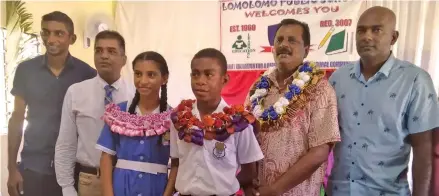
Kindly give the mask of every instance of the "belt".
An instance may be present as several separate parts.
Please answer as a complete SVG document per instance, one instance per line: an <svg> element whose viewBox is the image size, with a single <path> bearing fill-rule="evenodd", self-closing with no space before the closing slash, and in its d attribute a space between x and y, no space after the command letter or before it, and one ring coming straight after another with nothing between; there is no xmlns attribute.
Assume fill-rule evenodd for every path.
<svg viewBox="0 0 439 196"><path fill-rule="evenodd" d="M163 173L166 174L168 173L168 169L167 165L153 163L143 162L134 161L121 159L118 159L115 167L118 168L131 170L143 172L153 174Z"/></svg>
<svg viewBox="0 0 439 196"><path fill-rule="evenodd" d="M79 172L90 174L98 176L100 175L100 169L98 168L86 166L78 164L77 165L79 168Z"/></svg>

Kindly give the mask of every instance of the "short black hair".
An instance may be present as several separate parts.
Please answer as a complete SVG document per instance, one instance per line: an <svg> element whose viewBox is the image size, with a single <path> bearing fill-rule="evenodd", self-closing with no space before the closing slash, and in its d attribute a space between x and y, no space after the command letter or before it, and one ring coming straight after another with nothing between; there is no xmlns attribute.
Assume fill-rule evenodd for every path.
<svg viewBox="0 0 439 196"><path fill-rule="evenodd" d="M74 25L72 19L66 14L62 12L58 11L54 11L54 12L49 13L42 16L42 20L41 23L45 22L54 21L62 23L66 26L66 28L69 33L70 34L74 34Z"/></svg>
<svg viewBox="0 0 439 196"><path fill-rule="evenodd" d="M212 58L217 60L221 67L222 74L226 74L227 72L227 62L226 58L222 52L216 49L212 48L205 48L196 53L193 58L191 62L191 66L192 65L194 60L196 59L205 58Z"/></svg>
<svg viewBox="0 0 439 196"><path fill-rule="evenodd" d="M95 38L95 46L97 42L97 41L103 39L114 39L118 41L123 53L125 53L125 41L122 35L116 31L110 30L105 30L98 33Z"/></svg>
<svg viewBox="0 0 439 196"><path fill-rule="evenodd" d="M283 19L278 25L276 32L277 35L277 31L281 28L279 27L290 25L298 25L302 27L303 31L302 37L304 42L305 47L306 46L310 46L310 41L311 37L310 34L310 30L308 24L304 22L299 21L295 19Z"/></svg>

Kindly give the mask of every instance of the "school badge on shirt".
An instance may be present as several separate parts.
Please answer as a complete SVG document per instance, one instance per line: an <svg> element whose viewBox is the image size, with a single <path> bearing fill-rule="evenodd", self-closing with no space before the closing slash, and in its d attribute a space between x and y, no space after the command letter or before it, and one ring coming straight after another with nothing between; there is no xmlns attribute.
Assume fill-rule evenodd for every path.
<svg viewBox="0 0 439 196"><path fill-rule="evenodd" d="M170 132L168 131L164 133L162 137L162 144L165 146L169 145L170 141Z"/></svg>
<svg viewBox="0 0 439 196"><path fill-rule="evenodd" d="M221 142L217 142L216 141L215 146L213 150L213 154L215 158L219 159L225 156L225 151L226 147L225 143Z"/></svg>

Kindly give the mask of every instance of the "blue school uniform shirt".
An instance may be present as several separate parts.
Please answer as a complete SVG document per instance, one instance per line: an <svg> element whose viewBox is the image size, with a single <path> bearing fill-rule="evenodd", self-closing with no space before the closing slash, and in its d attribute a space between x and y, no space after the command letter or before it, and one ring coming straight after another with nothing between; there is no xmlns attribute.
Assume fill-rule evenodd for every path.
<svg viewBox="0 0 439 196"><path fill-rule="evenodd" d="M329 79L336 91L338 105L341 142L336 145L334 151L334 166L328 182L329 195L338 196L404 196L411 195L407 178L408 165L411 147L406 139L409 135L427 131L439 126L439 109L437 97L432 81L428 73L416 66L408 62L400 60L391 55L379 71L367 81L361 73L360 68L360 62L342 67L334 73Z"/></svg>
<svg viewBox="0 0 439 196"><path fill-rule="evenodd" d="M143 136L130 137L112 132L106 123L97 142L97 148L109 154L115 155L119 159L168 165L170 154L169 144L165 145L162 144L160 136L151 136L147 137ZM153 174L131 170L115 168L113 172L113 190L115 196L154 196L163 195L167 183L168 175L164 173ZM118 105L122 111L127 111L128 105L126 101ZM152 113L159 113L158 108Z"/></svg>

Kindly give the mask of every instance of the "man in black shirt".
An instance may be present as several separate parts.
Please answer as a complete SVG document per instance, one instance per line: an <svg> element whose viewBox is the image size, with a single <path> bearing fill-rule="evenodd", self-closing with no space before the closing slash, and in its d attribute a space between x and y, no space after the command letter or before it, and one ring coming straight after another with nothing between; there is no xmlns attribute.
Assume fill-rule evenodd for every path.
<svg viewBox="0 0 439 196"><path fill-rule="evenodd" d="M97 72L86 63L70 55L69 48L76 40L73 23L70 17L60 11L56 11L42 16L41 27L41 36L46 48L46 54L42 55L21 63L17 67L11 93L15 98L14 103L14 110L9 122L8 139L8 168L9 172L8 183L8 191L11 196L23 195L28 196L62 196L62 191L56 180L53 162L55 145L58 135L60 124L61 110L65 93L70 85L95 77ZM22 137L26 107L28 125L24 132L24 141L20 164L17 166L17 156Z"/></svg>

